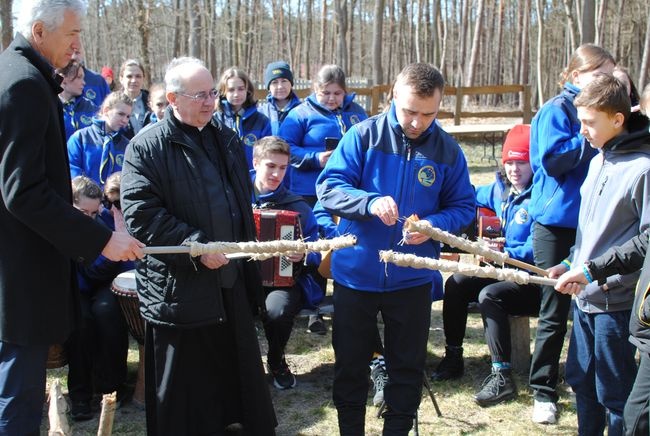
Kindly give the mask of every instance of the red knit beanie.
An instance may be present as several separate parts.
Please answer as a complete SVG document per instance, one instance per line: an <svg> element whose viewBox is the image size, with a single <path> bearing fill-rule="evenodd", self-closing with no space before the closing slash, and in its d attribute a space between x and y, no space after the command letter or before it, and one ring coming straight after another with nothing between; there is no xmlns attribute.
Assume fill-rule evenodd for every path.
<svg viewBox="0 0 650 436"><path fill-rule="evenodd" d="M512 160L517 161L524 161L529 162L530 125L524 124L517 124L508 133L504 142L502 150L502 163Z"/></svg>
<svg viewBox="0 0 650 436"><path fill-rule="evenodd" d="M100 75L106 79L106 78L111 77L109 78L114 78L113 70L109 67L108 66L104 66L101 69L101 71Z"/></svg>

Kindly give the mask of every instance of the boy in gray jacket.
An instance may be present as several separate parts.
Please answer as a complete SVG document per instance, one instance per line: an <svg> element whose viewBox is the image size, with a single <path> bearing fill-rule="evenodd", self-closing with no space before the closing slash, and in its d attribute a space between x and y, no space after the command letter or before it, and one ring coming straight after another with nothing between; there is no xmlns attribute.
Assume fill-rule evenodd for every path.
<svg viewBox="0 0 650 436"><path fill-rule="evenodd" d="M591 161L587 177L580 190L581 200L576 242L569 256L560 264L550 269L551 277L558 277L572 266L582 268L586 261L602 254L612 246L621 244L648 228L650 220L650 141L647 118L639 114L631 114L629 97L625 86L611 75L601 74L583 89L574 102L581 125L581 133L599 153ZM602 286L593 280L588 269L584 266L585 275L590 283L576 298L573 326L566 365L566 379L576 394L579 434L602 434L607 424L609 435L623 434L623 409L636 375L635 348L627 339L630 315L638 273L610 276Z"/></svg>

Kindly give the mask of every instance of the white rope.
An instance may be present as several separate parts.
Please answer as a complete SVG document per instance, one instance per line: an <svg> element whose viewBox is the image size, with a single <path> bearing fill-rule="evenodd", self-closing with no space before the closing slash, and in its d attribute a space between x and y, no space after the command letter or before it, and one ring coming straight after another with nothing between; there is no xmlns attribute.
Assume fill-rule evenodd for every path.
<svg viewBox="0 0 650 436"><path fill-rule="evenodd" d="M490 278L502 281L509 281L521 284L529 284L529 283L552 286L555 286L557 281L553 279L531 275L524 271L505 268L496 268L492 266L478 266L470 264L422 257L406 253L398 253L391 250L379 252L380 260L386 263L392 263L398 266L409 267L420 269L428 269L437 270L445 272L458 273L474 277Z"/></svg>
<svg viewBox="0 0 650 436"><path fill-rule="evenodd" d="M194 242L189 244L189 251L192 258L206 254L220 253L224 254L239 253L250 253L252 258L263 260L272 257L282 256L291 253L303 253L319 251L335 250L355 245L356 243L356 237L352 235L347 235L329 239L324 239L312 242L298 241L285 241L283 240L273 241L225 242L218 242L202 243Z"/></svg>

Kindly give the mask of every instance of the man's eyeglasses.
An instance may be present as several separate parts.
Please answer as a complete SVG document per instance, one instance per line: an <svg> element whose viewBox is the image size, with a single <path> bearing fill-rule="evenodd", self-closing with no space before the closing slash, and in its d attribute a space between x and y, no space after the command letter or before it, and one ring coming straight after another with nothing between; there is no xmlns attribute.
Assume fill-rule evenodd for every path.
<svg viewBox="0 0 650 436"><path fill-rule="evenodd" d="M121 209L120 199L110 200L108 197L104 196L102 200L102 204L106 209L110 210L112 205L113 206L120 211Z"/></svg>
<svg viewBox="0 0 650 436"><path fill-rule="evenodd" d="M181 95L196 101L204 101L208 99L214 99L218 96L218 92L216 89L212 89L209 91L202 91L198 93L192 95L179 92L175 94Z"/></svg>

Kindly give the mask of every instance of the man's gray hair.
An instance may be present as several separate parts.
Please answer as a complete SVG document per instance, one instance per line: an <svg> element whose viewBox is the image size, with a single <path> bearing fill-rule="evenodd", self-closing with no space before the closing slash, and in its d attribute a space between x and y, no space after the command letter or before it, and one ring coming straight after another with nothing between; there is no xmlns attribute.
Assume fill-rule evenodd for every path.
<svg viewBox="0 0 650 436"><path fill-rule="evenodd" d="M74 13L80 18L86 17L86 4L81 0L22 0L20 9L16 21L16 31L20 33L30 41L32 38L32 27L34 23L41 21L47 29L51 31L56 29L63 23L65 12L70 11Z"/></svg>
<svg viewBox="0 0 650 436"><path fill-rule="evenodd" d="M165 87L167 92L180 92L184 91L182 80L182 67L189 65L199 66L205 68L204 62L199 59L192 57L178 57L180 58L175 58L167 65L165 76Z"/></svg>

